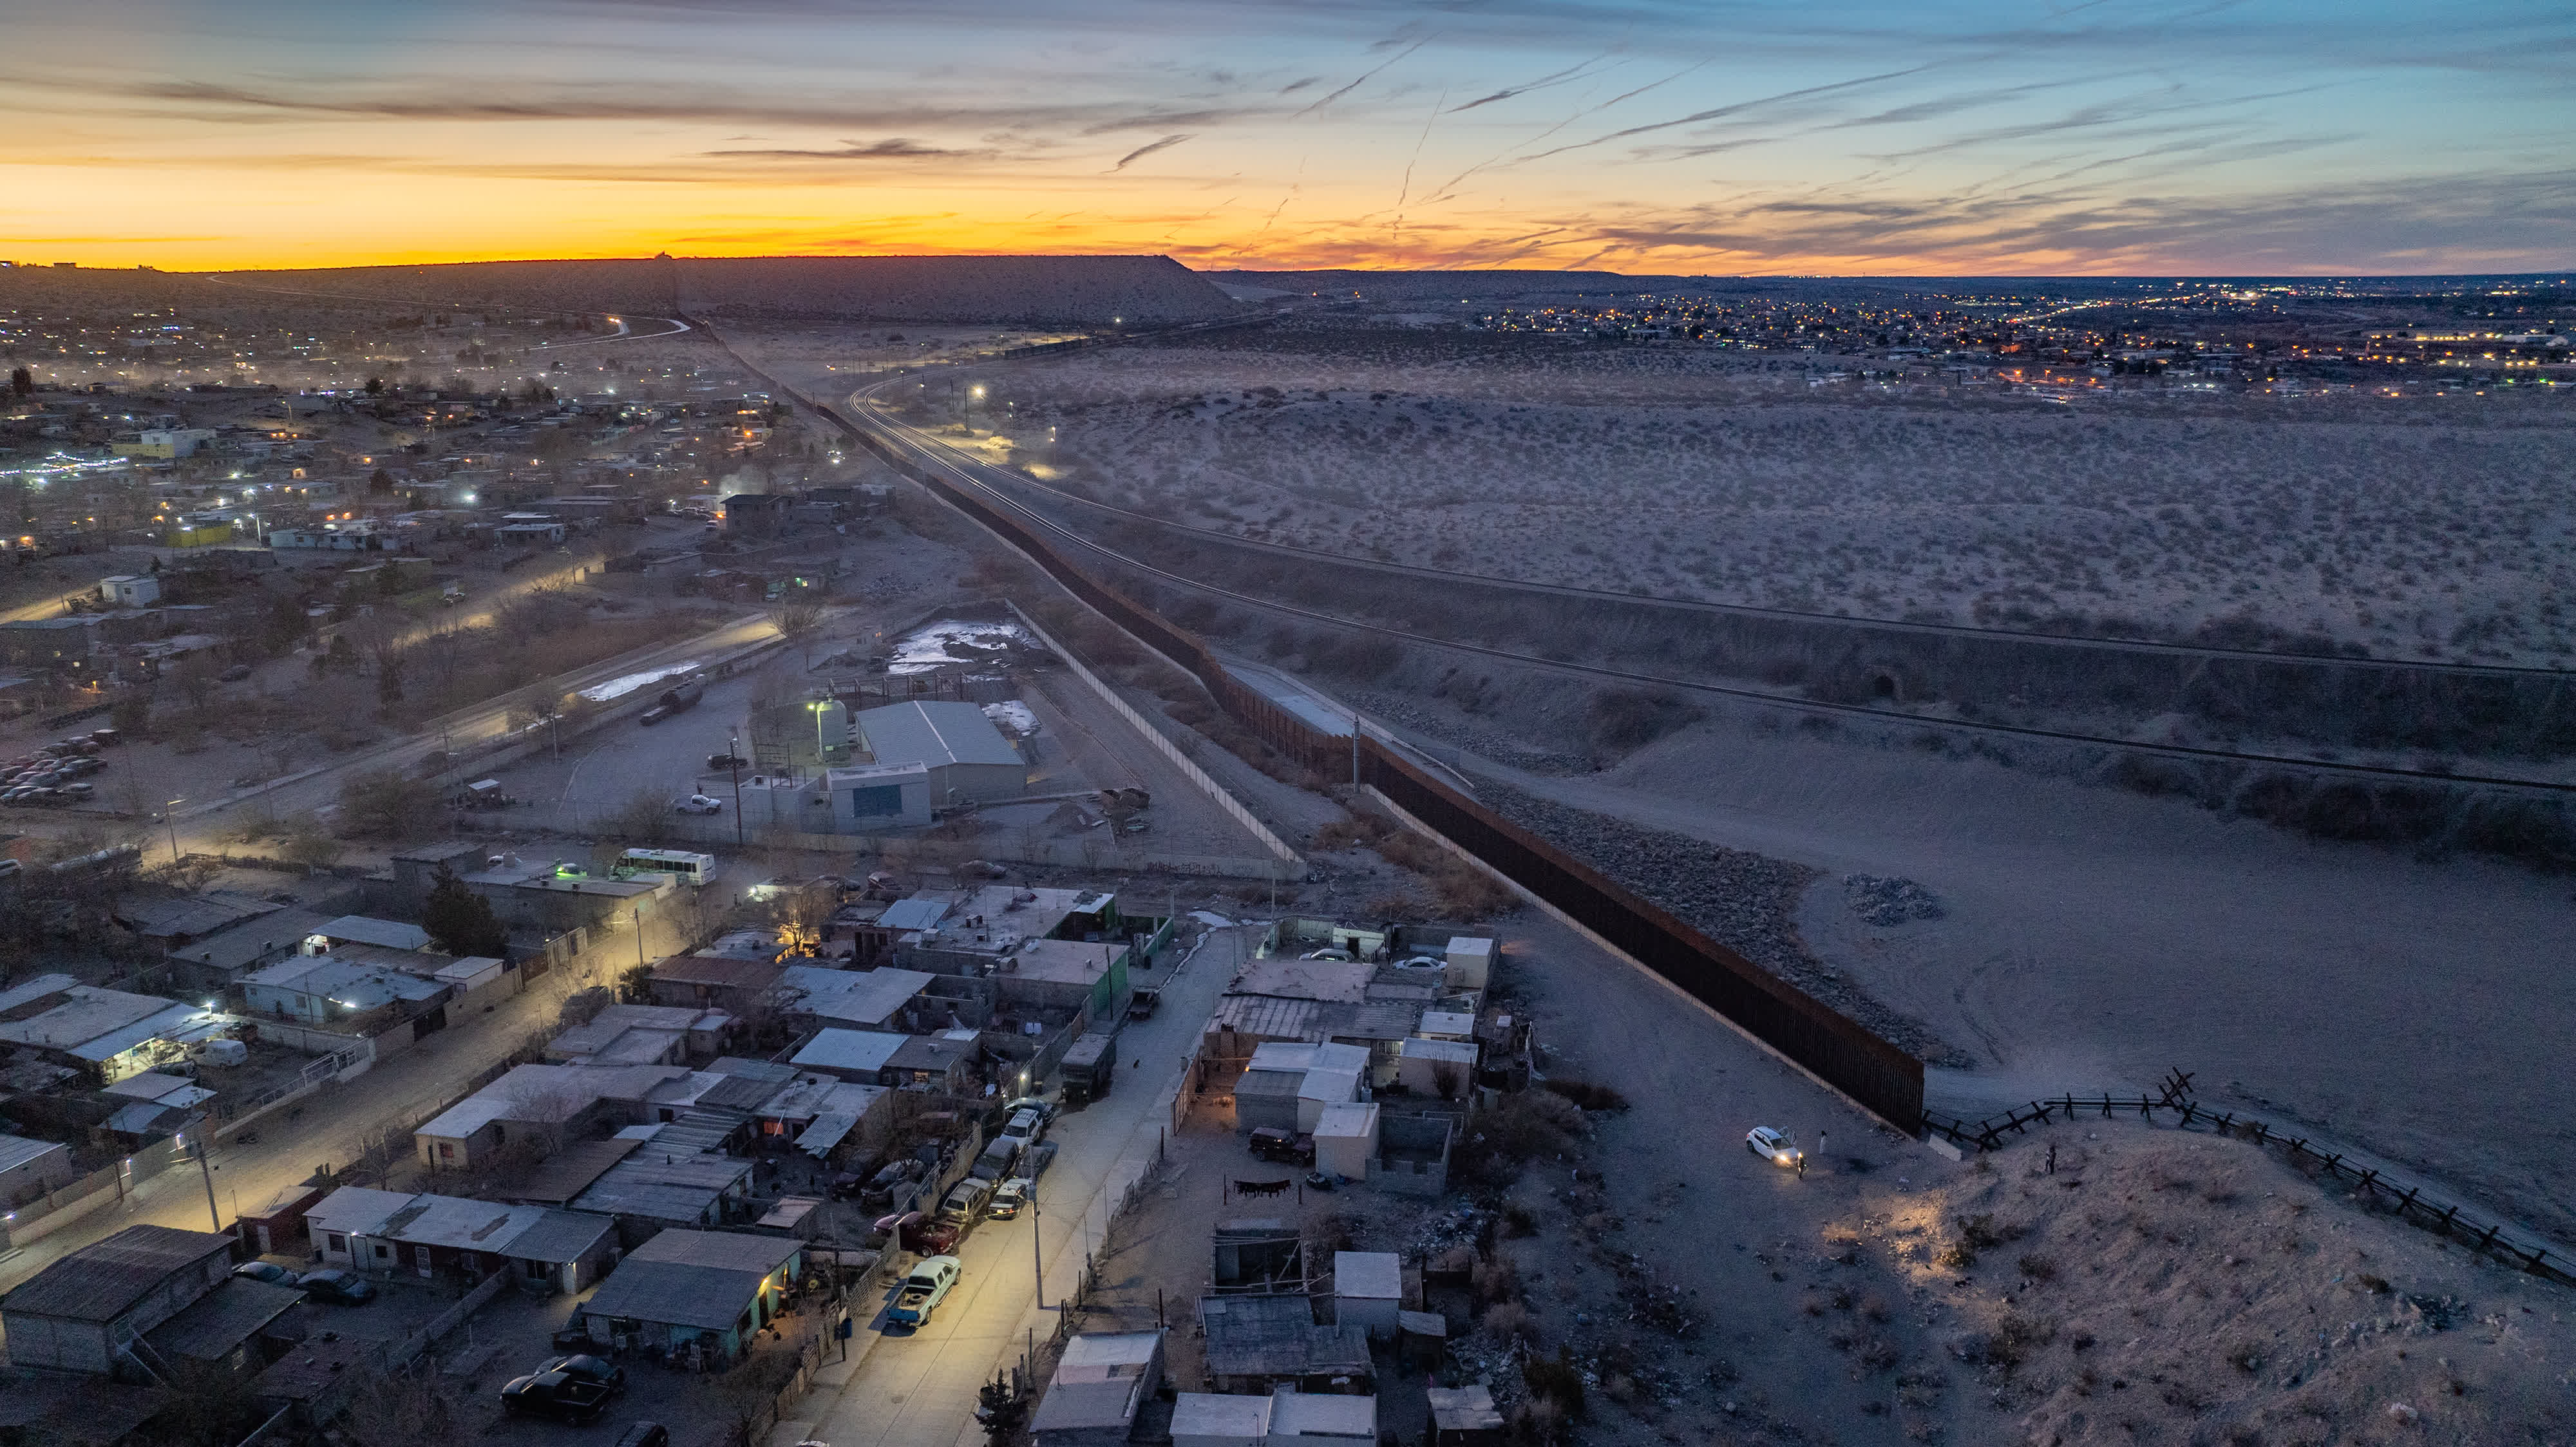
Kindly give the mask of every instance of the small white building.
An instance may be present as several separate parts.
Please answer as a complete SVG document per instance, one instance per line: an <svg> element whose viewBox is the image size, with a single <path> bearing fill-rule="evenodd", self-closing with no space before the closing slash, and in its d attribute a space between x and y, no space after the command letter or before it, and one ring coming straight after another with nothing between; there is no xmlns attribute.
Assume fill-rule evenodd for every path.
<svg viewBox="0 0 2576 1447"><path fill-rule="evenodd" d="M1160 1390L1164 1373L1163 1331L1076 1335L1067 1343L1055 1372L1029 1424L1038 1447L1122 1447L1135 1432L1143 1405Z"/></svg>
<svg viewBox="0 0 2576 1447"><path fill-rule="evenodd" d="M159 600L162 591L158 578L149 576L120 575L104 578L99 585L101 600L117 608L130 608L147 606Z"/></svg>
<svg viewBox="0 0 2576 1447"><path fill-rule="evenodd" d="M1365 1447L1378 1441L1376 1397L1299 1392L1284 1386L1273 1391L1266 1447Z"/></svg>
<svg viewBox="0 0 2576 1447"><path fill-rule="evenodd" d="M1447 987L1456 990L1483 990L1487 988L1495 955L1496 941L1486 937L1453 937L1446 946Z"/></svg>
<svg viewBox="0 0 2576 1447"><path fill-rule="evenodd" d="M1398 1331L1403 1292L1401 1259L1396 1253L1336 1251L1334 1258L1334 1296L1337 1325L1360 1325L1372 1338L1391 1337Z"/></svg>
<svg viewBox="0 0 2576 1447"><path fill-rule="evenodd" d="M1454 1098L1472 1087L1479 1048L1473 1042L1427 1039L1416 1036L1399 1042L1398 1083L1418 1094Z"/></svg>
<svg viewBox="0 0 2576 1447"><path fill-rule="evenodd" d="M1313 1130L1317 1168L1358 1181L1367 1180L1369 1163L1376 1154L1379 1126L1379 1106L1373 1103L1352 1102L1332 1104L1324 1107Z"/></svg>
<svg viewBox="0 0 2576 1447"><path fill-rule="evenodd" d="M1266 1447L1272 1416L1272 1399L1266 1396L1178 1393L1170 1428L1173 1447Z"/></svg>

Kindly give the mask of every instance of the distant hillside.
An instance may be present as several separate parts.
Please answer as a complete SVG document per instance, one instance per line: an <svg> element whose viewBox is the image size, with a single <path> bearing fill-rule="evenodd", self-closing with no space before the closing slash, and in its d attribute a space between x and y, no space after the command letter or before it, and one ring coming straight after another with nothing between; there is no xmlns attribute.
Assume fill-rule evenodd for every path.
<svg viewBox="0 0 2576 1447"><path fill-rule="evenodd" d="M675 309L714 311L740 317L922 322L1066 325L1181 322L1232 316L1239 308L1216 288L1170 259L1156 256L989 256L981 257L792 257L483 262L441 265L228 273L233 280L264 286L442 305L666 314Z"/></svg>
<svg viewBox="0 0 2576 1447"><path fill-rule="evenodd" d="M1256 300L1266 293L1349 298L1381 303L1400 303L1497 299L1543 294L1634 292L1645 279L1598 271L1496 270L1414 271L1333 270L1278 272L1228 270L1202 273L1206 279L1233 294ZM1669 284L1674 278L1653 278Z"/></svg>

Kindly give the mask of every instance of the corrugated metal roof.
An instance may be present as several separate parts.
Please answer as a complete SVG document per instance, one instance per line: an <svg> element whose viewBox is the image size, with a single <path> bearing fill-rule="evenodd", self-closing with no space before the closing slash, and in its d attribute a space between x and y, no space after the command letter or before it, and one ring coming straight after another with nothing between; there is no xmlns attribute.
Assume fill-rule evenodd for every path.
<svg viewBox="0 0 2576 1447"><path fill-rule="evenodd" d="M855 718L872 754L879 763L920 763L935 767L951 764L1022 765L1024 759L979 708L971 703L917 700L860 712Z"/></svg>
<svg viewBox="0 0 2576 1447"><path fill-rule="evenodd" d="M303 1302L303 1293L296 1288L233 1277L146 1334L146 1339L159 1352L208 1362L226 1357L243 1342Z"/></svg>
<svg viewBox="0 0 2576 1447"><path fill-rule="evenodd" d="M499 1253L512 1259L556 1265L581 1259L617 1228L614 1221L607 1217L565 1210L547 1209L529 1226L498 1249Z"/></svg>
<svg viewBox="0 0 2576 1447"><path fill-rule="evenodd" d="M229 1254L235 1240L227 1234L189 1231L154 1225L136 1225L58 1260L0 1299L0 1311L93 1322L113 1322L169 1277L213 1255Z"/></svg>
<svg viewBox="0 0 2576 1447"><path fill-rule="evenodd" d="M882 1069L891 1057L913 1037L885 1032L828 1028L819 1031L811 1042L794 1056L791 1063L800 1068L823 1068L863 1073Z"/></svg>
<svg viewBox="0 0 2576 1447"><path fill-rule="evenodd" d="M951 907L951 900L939 895L915 895L889 905L877 921L879 927L888 931L902 932L931 928L939 923Z"/></svg>
<svg viewBox="0 0 2576 1447"><path fill-rule="evenodd" d="M610 1275L583 1307L586 1316L722 1331L735 1325L757 1294L761 1275L714 1267L665 1262L640 1262L629 1256Z"/></svg>
<svg viewBox="0 0 2576 1447"><path fill-rule="evenodd" d="M431 942L428 932L419 925L379 919L358 915L345 915L330 921L314 932L335 940L347 939L382 947L417 951L427 949Z"/></svg>

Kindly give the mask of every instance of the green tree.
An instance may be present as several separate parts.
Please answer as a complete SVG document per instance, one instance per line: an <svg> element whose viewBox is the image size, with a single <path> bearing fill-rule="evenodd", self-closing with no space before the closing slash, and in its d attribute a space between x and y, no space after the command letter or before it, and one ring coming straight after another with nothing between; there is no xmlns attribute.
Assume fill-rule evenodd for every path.
<svg viewBox="0 0 2576 1447"><path fill-rule="evenodd" d="M617 997L619 1003L639 1004L651 1002L650 984L654 974L654 966L646 964L627 968L618 976Z"/></svg>
<svg viewBox="0 0 2576 1447"><path fill-rule="evenodd" d="M35 385L31 370L24 366L13 368L10 377L10 387L13 394L20 397L30 396L35 390Z"/></svg>
<svg viewBox="0 0 2576 1447"><path fill-rule="evenodd" d="M423 912L423 927L441 948L461 956L507 958L508 933L487 900L471 891L458 876L442 864L436 869Z"/></svg>

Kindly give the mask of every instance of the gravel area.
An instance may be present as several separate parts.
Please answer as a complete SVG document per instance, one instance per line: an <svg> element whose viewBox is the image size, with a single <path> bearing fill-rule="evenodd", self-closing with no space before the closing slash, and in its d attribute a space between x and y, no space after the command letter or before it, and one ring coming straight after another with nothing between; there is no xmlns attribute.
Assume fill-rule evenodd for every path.
<svg viewBox="0 0 2576 1447"><path fill-rule="evenodd" d="M1918 1021L1890 1009L1812 953L1797 929L1798 902L1823 871L1752 852L1732 849L1677 834L1640 827L1606 815L1568 808L1488 779L1479 781L1479 797L1503 814L1557 844L1781 978L1929 1063L1965 1066L1971 1059ZM1938 911L1928 892L1905 881L1879 881L1907 886Z"/></svg>

